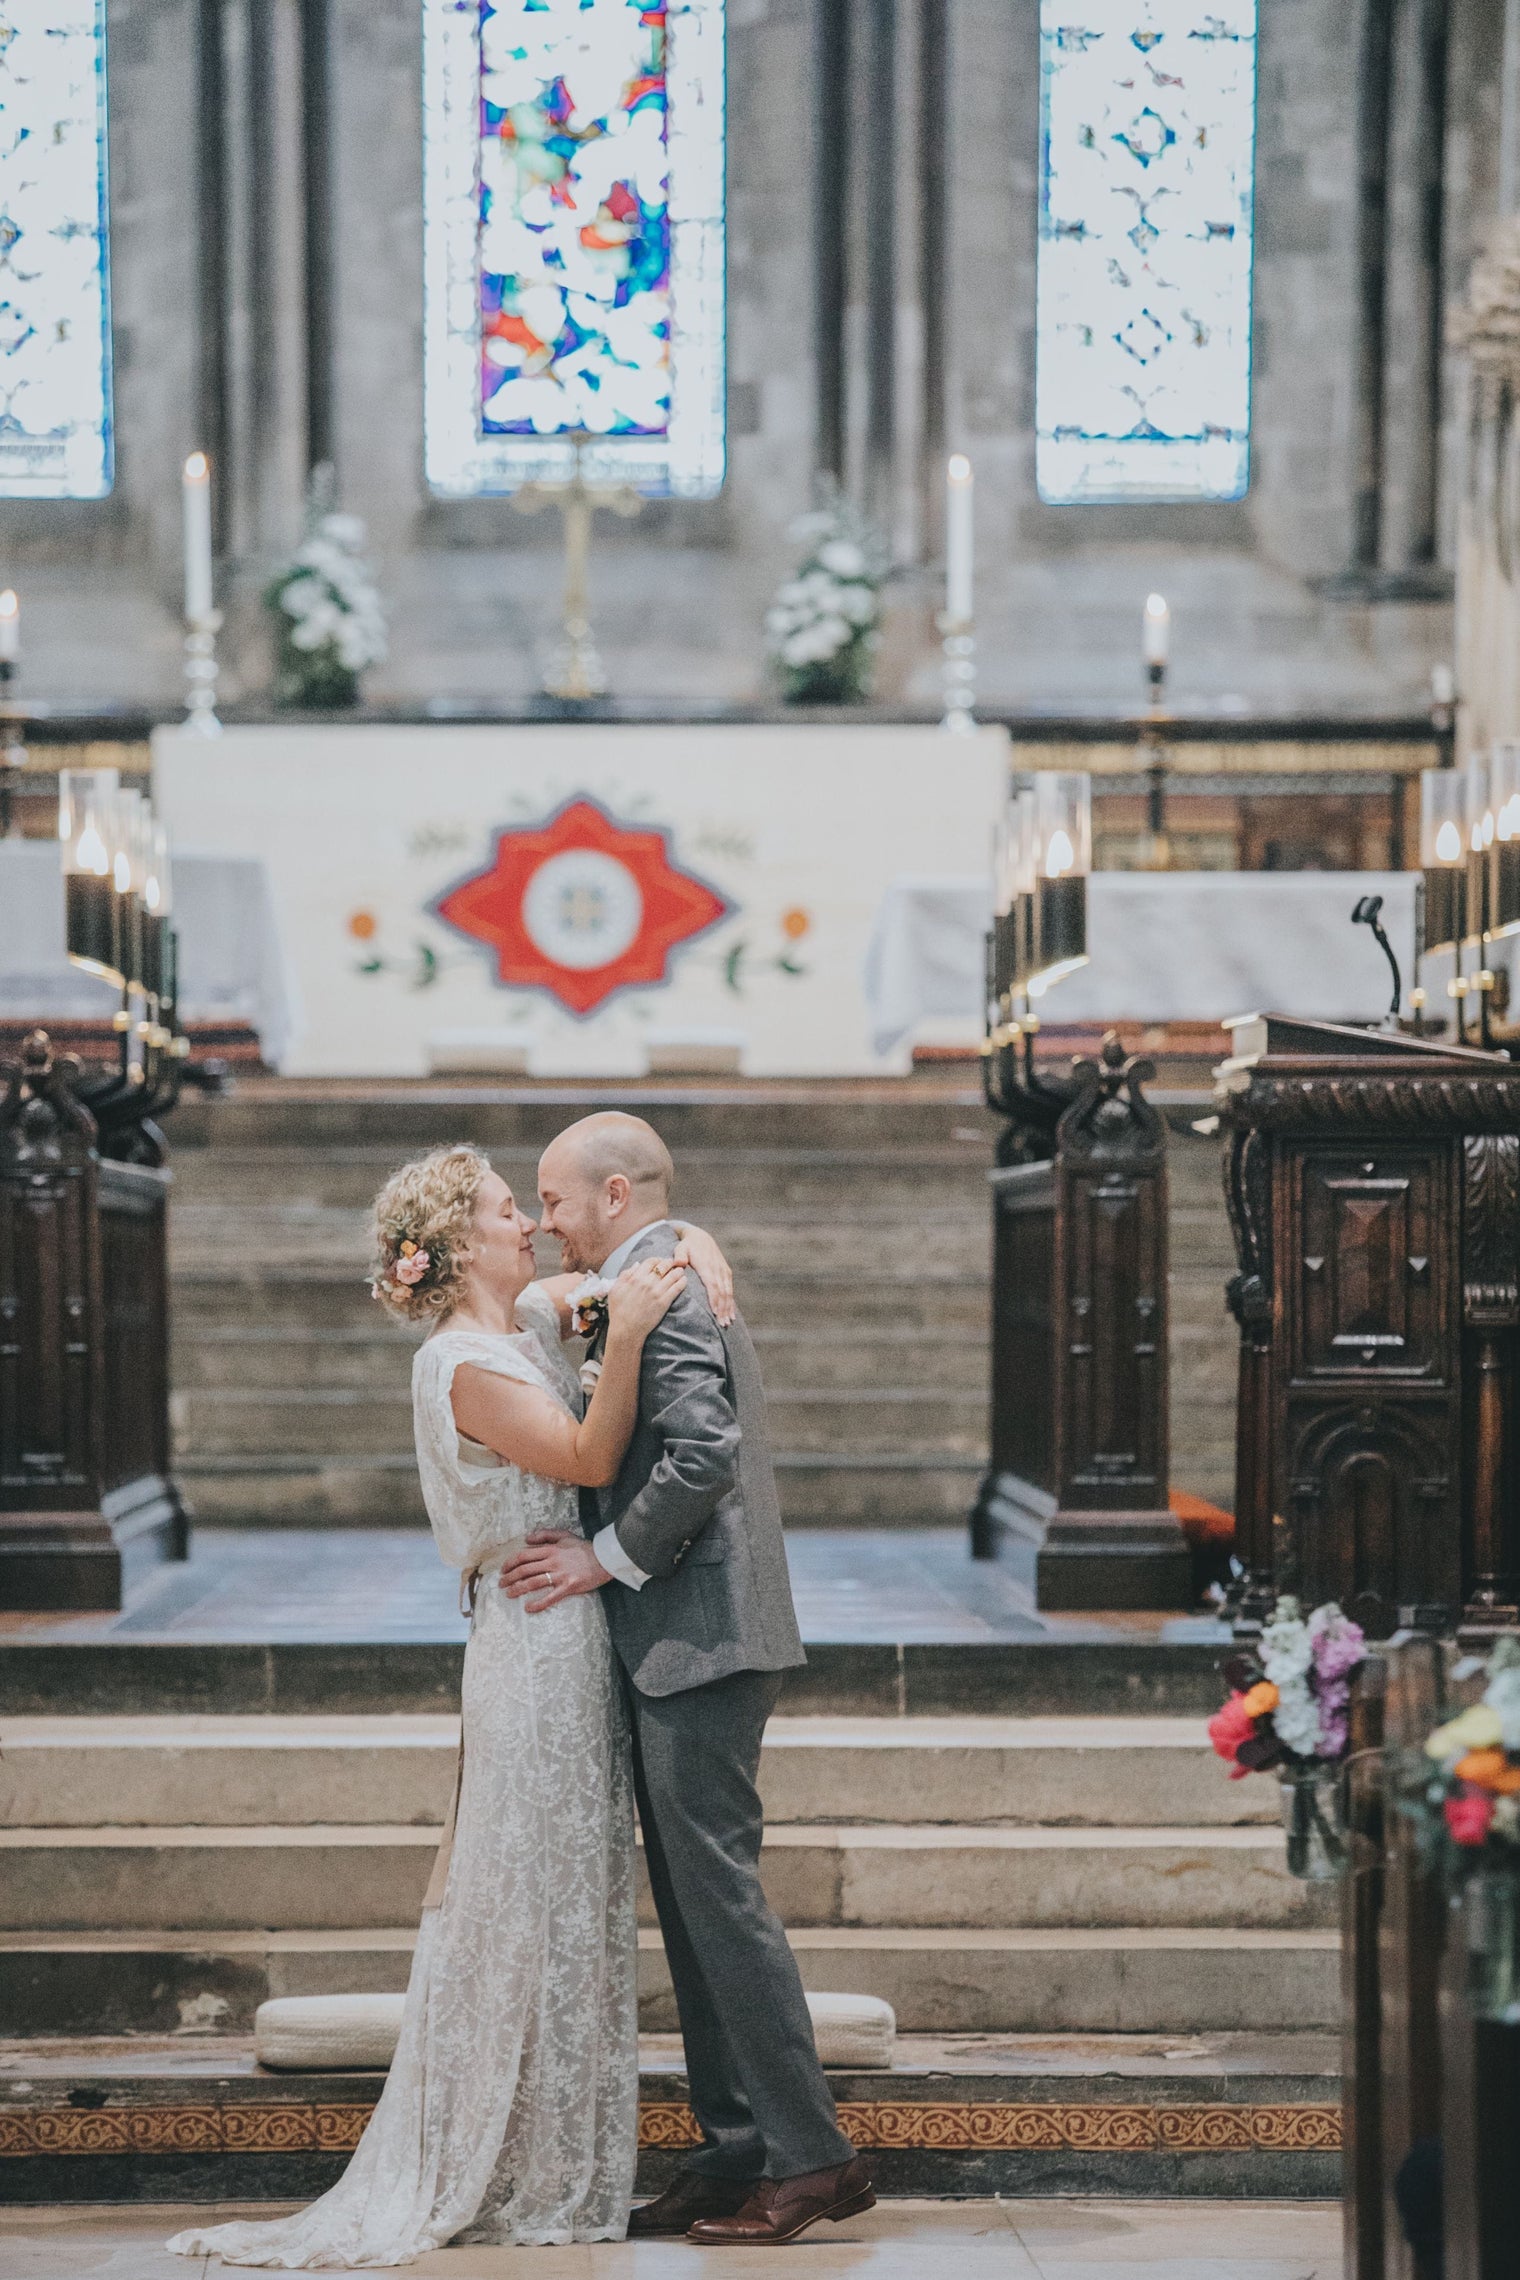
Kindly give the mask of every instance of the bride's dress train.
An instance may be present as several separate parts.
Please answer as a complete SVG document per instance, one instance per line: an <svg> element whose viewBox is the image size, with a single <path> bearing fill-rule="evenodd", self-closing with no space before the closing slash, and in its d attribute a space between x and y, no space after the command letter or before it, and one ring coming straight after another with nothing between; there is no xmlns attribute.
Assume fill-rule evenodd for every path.
<svg viewBox="0 0 1520 2280"><path fill-rule="evenodd" d="M218 2254L225 2263L282 2268L394 2266L453 2240L510 2245L622 2239L633 2185L637 2115L636 1948L631 1780L621 1697L598 1595L576 1596L535 1617L499 1589L489 1564L479 1585L463 1677L464 1762L453 1847L441 1902L423 1914L398 2048L380 2101L340 2182L294 2217L186 2230L168 2244L182 2255ZM576 1492L519 1471L458 1436L449 1402L454 1368L466 1361L545 1387L571 1408L579 1397L546 1296L530 1287L518 1305L525 1329L511 1338L441 1330L420 1348L414 1367L414 1404L423 1490L443 1558L463 1571L537 1527L577 1528Z"/></svg>

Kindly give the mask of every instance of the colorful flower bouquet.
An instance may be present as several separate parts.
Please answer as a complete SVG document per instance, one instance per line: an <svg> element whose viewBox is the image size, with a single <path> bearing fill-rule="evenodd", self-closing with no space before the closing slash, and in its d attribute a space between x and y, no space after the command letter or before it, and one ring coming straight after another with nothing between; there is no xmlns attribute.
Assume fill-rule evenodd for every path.
<svg viewBox="0 0 1520 2280"><path fill-rule="evenodd" d="M1394 1770L1399 1807L1413 1822L1421 1854L1462 1901L1467 1946L1469 1999L1480 2016L1520 2024L1520 1640L1507 1635L1498 1639L1485 1664L1459 1666L1457 1676L1485 1675L1482 1698L1436 1729L1419 1752L1406 1752Z"/></svg>
<svg viewBox="0 0 1520 2280"><path fill-rule="evenodd" d="M1290 1873L1307 1880L1329 1880L1343 1873L1347 1855L1340 1771L1349 1743L1349 1685L1366 1652L1364 1632L1332 1601L1304 1618L1295 1597L1280 1597L1253 1653L1241 1653L1222 1666L1232 1692L1207 1729L1216 1752L1231 1763L1231 1779L1256 1771L1278 1771Z"/></svg>

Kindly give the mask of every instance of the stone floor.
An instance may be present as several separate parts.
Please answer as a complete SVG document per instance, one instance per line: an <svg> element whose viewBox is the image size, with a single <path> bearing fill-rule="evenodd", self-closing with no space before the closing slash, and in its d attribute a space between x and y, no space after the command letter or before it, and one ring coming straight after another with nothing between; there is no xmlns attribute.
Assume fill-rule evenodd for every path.
<svg viewBox="0 0 1520 2280"><path fill-rule="evenodd" d="M894 2201L838 2227L823 2228L760 2262L778 2280L982 2280L1341 2280L1340 2210L1335 2203L1105 2202ZM162 2243L179 2224L206 2222L207 2210L94 2208L0 2210L0 2266L8 2280L179 2280L222 2268L193 2265L165 2253ZM657 2242L634 2247L511 2250L458 2248L435 2252L404 2269L422 2280L724 2280L755 2271L755 2258L744 2251L703 2251L681 2243ZM217 2214L271 2215L269 2206Z"/></svg>
<svg viewBox="0 0 1520 2280"><path fill-rule="evenodd" d="M420 1530L205 1530L194 1534L190 1560L152 1569L119 1613L0 1616L0 1641L268 1643L351 1640L377 1644L463 1640L466 1628L457 1611L457 1578L440 1563L429 1535ZM1123 1638L1137 1623L1166 1641L1219 1643L1226 1635L1206 1617L1039 1616L1015 1575L998 1563L971 1560L964 1530L940 1528L872 1535L860 1530L797 1530L786 1539L799 1618L806 1641L853 1644L1017 1644L1057 1635L1076 1641Z"/></svg>

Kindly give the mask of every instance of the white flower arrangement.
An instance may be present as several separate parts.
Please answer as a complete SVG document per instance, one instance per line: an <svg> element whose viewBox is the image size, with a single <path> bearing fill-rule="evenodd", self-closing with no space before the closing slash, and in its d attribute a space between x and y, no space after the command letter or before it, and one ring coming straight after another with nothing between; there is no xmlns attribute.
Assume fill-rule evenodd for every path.
<svg viewBox="0 0 1520 2280"><path fill-rule="evenodd" d="M837 499L793 524L791 534L808 548L795 576L781 586L764 620L770 655L781 671L786 698L793 702L858 702L868 693L871 660L879 641L880 586L885 573L884 553L871 527L847 502Z"/></svg>
<svg viewBox="0 0 1520 2280"><path fill-rule="evenodd" d="M356 701L359 674L387 656L386 626L380 597L363 553L367 531L362 521L332 508L332 470L324 467L313 474L306 535L290 561L266 590L266 601L275 619L278 639L280 696L287 702L317 706L343 705Z"/></svg>

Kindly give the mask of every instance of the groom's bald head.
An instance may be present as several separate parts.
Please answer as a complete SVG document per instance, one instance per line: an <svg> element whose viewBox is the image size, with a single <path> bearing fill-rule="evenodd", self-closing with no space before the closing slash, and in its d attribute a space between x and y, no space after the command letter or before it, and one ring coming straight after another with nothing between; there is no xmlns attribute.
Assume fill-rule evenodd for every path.
<svg viewBox="0 0 1520 2280"><path fill-rule="evenodd" d="M674 1175L674 1166L667 1147L654 1128L643 1119L621 1112L607 1111L578 1120L557 1137L541 1161L545 1166L553 1159L573 1165L580 1175L598 1185L621 1174L635 1191L655 1193L663 1216Z"/></svg>
<svg viewBox="0 0 1520 2280"><path fill-rule="evenodd" d="M545 1229L560 1239L567 1267L594 1269L634 1232L667 1216L674 1168L668 1149L654 1128L641 1118L610 1110L581 1119L556 1137L539 1161L539 1184Z"/></svg>

